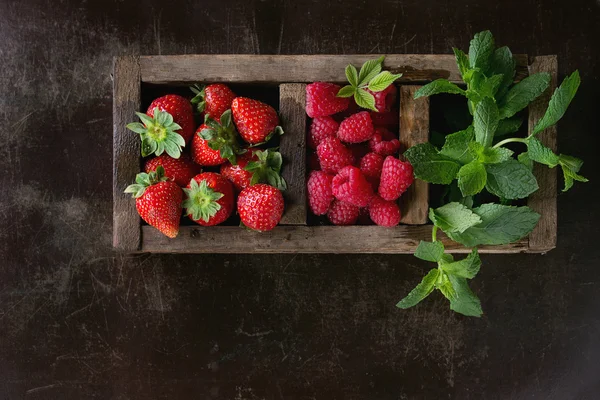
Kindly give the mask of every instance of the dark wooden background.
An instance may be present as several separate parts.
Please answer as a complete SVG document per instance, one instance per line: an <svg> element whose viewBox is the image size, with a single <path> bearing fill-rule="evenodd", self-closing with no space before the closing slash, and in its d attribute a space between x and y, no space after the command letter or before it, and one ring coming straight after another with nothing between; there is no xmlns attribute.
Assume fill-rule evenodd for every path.
<svg viewBox="0 0 600 400"><path fill-rule="evenodd" d="M445 1L288 1L97 1L3 0L0 5L0 154L2 162L0 211L0 399L187 399L598 399L600 387L600 254L598 221L600 50L600 2L595 0ZM121 256L111 250L111 67L113 55L128 54L235 53L449 53L453 45L466 49L473 33L490 28L500 45L509 44L515 53L559 54L560 79L578 67L582 75L582 88L559 128L559 148L587 160L582 173L592 180L559 197L559 247L547 255L486 255L481 272L473 285L486 313L482 319L467 319L451 312L438 293L411 311L397 310L393 304L418 282L428 266L411 256L336 255L206 256L149 255Z"/></svg>

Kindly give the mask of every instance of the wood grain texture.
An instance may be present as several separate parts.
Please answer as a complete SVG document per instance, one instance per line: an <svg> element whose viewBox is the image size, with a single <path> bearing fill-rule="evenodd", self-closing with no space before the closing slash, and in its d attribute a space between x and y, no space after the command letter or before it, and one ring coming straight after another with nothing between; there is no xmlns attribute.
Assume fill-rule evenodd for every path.
<svg viewBox="0 0 600 400"><path fill-rule="evenodd" d="M151 226L145 225L142 228L144 240L141 251L155 253L361 253L390 254L412 254L420 240L431 240L431 225L413 226L401 225L394 228L385 228L377 226L354 226L350 227L334 226L279 226L270 232L258 233L236 227L211 227L181 226L177 239L168 238ZM528 241L524 239L516 243L500 246L481 246L478 251L485 253L516 253L526 251ZM448 251L456 253L466 253L471 250L449 240L441 233L440 238L444 243Z"/></svg>
<svg viewBox="0 0 600 400"><path fill-rule="evenodd" d="M141 67L141 77L143 82L157 83L224 82L287 83L321 81L342 82L347 81L344 72L346 65L351 64L359 66L366 60L376 58L379 54L356 55L204 55L144 56L140 57ZM455 83L462 83L456 64L454 55L410 54L394 54L385 56L384 68L396 73L404 73L398 82L425 82L444 77ZM517 69L515 81L527 76L527 56L516 55Z"/></svg>
<svg viewBox="0 0 600 400"><path fill-rule="evenodd" d="M136 120L135 112L140 108L140 71L139 58L132 56L114 58L113 70L113 206L113 247L123 251L136 251L140 245L140 218L136 210L135 203L130 194L123 193L124 189L135 180L135 176L140 170L140 141L138 135L126 130L126 124Z"/></svg>
<svg viewBox="0 0 600 400"><path fill-rule="evenodd" d="M529 242L530 252L546 252L556 247L557 237L557 168L550 169L546 166L535 163L533 172L538 182L539 189L528 198L528 206L542 215L536 227L529 236ZM529 68L530 74L541 72L547 72L551 74L551 83L547 91L529 106L529 132L532 132L535 125L544 114L551 96L557 85L557 56L540 56L532 58L532 62ZM538 134L537 138L545 145L556 152L557 147L557 127L553 126Z"/></svg>
<svg viewBox="0 0 600 400"><path fill-rule="evenodd" d="M400 132L401 152L417 144L429 141L429 97L424 97L414 100L414 93L422 86L412 85L400 86ZM429 184L421 180L417 179L409 189L400 197L400 205L402 213L401 223L415 225L427 223L428 214L429 188Z"/></svg>
<svg viewBox="0 0 600 400"><path fill-rule="evenodd" d="M307 217L306 182L306 116L305 112L306 94L306 84L280 84L280 107L279 112L284 133L281 138L280 149L283 159L282 175L287 183L287 189L284 193L285 203L285 211L280 224L285 225L306 225Z"/></svg>

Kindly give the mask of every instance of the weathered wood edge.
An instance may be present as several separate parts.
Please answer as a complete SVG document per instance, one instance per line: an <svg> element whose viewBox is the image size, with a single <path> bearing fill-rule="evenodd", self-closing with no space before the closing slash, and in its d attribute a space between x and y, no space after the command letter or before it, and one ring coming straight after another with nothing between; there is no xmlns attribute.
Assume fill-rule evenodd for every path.
<svg viewBox="0 0 600 400"><path fill-rule="evenodd" d="M123 57L115 57L113 61L113 246L122 251L132 252L139 249L141 236L140 219L137 213L134 201L129 194L123 193L124 189L135 180L135 176L140 170L140 141L138 135L126 130L126 124L136 120L135 112L140 108L140 89L141 85L139 56L125 56Z"/></svg>
<svg viewBox="0 0 600 400"><path fill-rule="evenodd" d="M307 83L317 81L341 82L346 80L344 72L346 65L351 64L360 66L365 60L377 58L379 54L335 55L244 55L201 54L195 55L143 56L140 59L141 67L141 78L143 82L154 83L224 82L269 83ZM462 83L454 55L414 54L390 54L385 57L384 68L395 73L404 73L397 83L410 82L428 82L442 77L456 83ZM515 77L517 81L527 76L527 57L523 55L515 55L517 62L517 72Z"/></svg>
<svg viewBox="0 0 600 400"><path fill-rule="evenodd" d="M546 166L535 163L533 172L538 182L539 189L528 198L528 207L541 214L540 220L535 228L529 235L529 252L546 252L556 247L557 237L557 168L551 169ZM533 57L529 70L530 74L541 72L548 72L551 76L551 83L547 91L529 106L528 131L532 132L535 125L544 114L551 96L557 85L557 55ZM557 148L557 127L553 126L538 134L536 138L555 152Z"/></svg>
<svg viewBox="0 0 600 400"><path fill-rule="evenodd" d="M306 176L306 116L305 112L306 96L306 84L291 83L293 84L280 84L280 105L279 112L284 133L280 140L280 149L283 159L282 175L287 183L287 189L283 192L285 200L285 211L280 224L285 225L306 225L307 221Z"/></svg>
<svg viewBox="0 0 600 400"><path fill-rule="evenodd" d="M417 144L429 141L429 97L424 97L414 100L414 93L422 86L414 85L402 85L399 90L400 92L400 133L399 137L401 145L401 152ZM400 197L400 206L402 213L402 218L401 223L415 225L427 223L429 202L429 184L421 180L417 179L409 189Z"/></svg>
<svg viewBox="0 0 600 400"><path fill-rule="evenodd" d="M387 254L412 254L420 240L431 240L431 225L413 226L401 225L394 228L384 228L376 226L354 226L350 227L330 226L279 226L270 232L258 233L231 226L208 227L182 226L176 239L169 239L151 226L143 225L142 229L144 239L141 251L155 253L364 253ZM478 250L483 253L517 253L526 251L528 243L526 239L516 243L500 246L482 246ZM455 253L466 253L471 250L449 240L441 233L439 237L447 247L448 251Z"/></svg>

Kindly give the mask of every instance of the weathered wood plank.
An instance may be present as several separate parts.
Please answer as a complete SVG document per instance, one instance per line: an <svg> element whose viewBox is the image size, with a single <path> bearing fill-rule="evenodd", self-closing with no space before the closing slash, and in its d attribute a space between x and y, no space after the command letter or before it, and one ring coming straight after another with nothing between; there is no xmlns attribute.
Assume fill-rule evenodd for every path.
<svg viewBox="0 0 600 400"><path fill-rule="evenodd" d="M557 168L552 169L536 163L533 172L537 179L539 186L539 190L531 195L528 200L528 206L542 215L536 227L529 236L529 246L531 252L546 252L556 247L557 235ZM551 74L551 84L547 91L529 106L529 132L532 132L534 126L537 122L543 116L551 96L557 84L557 56L535 56L529 68L530 74L541 72L547 72ZM557 129L555 125L536 136L544 144L556 152L557 144Z"/></svg>
<svg viewBox="0 0 600 400"><path fill-rule="evenodd" d="M346 65L351 64L359 66L365 61L380 56L373 54L367 55L183 55L161 56L144 56L140 57L142 81L153 83L225 82L243 82L284 83L324 81L341 82L346 80L344 72ZM462 83L453 55L409 54L392 54L385 57L384 68L403 75L397 82L425 82L444 77L455 83ZM520 80L527 75L527 56L515 55L517 62L517 73L514 80Z"/></svg>
<svg viewBox="0 0 600 400"><path fill-rule="evenodd" d="M135 207L135 203L130 194L123 193L124 189L135 180L135 176L140 170L140 141L138 135L125 129L126 124L136 120L135 112L140 108L140 70L139 57L127 56L115 58L113 68L113 202L113 247L123 251L137 251L140 245L140 220Z"/></svg>
<svg viewBox="0 0 600 400"><path fill-rule="evenodd" d="M414 100L414 93L422 86L412 85L400 86L400 132L401 152L417 144L429 141L429 97L424 97ZM428 216L429 184L421 180L417 179L409 189L400 197L400 206L402 213L402 223L415 225L427 223Z"/></svg>
<svg viewBox="0 0 600 400"><path fill-rule="evenodd" d="M306 94L306 84L280 84L280 107L279 112L285 135L281 136L280 149L284 162L282 174L287 183L287 189L284 193L285 203L285 211L280 224L285 225L306 225L307 217L306 182L306 116L305 112Z"/></svg>
<svg viewBox="0 0 600 400"><path fill-rule="evenodd" d="M394 228L386 228L375 226L354 226L350 227L332 226L279 226L270 232L258 233L235 227L216 227L182 226L177 238L169 239L151 226L143 225L142 229L144 238L141 251L157 253L341 253L412 254L420 240L431 240L431 226L413 226L401 225ZM502 246L482 246L479 250L484 253L513 253L524 252L527 248L528 241L524 239L516 243ZM443 241L449 251L459 253L465 253L471 251L459 244L449 241L440 233L438 237Z"/></svg>

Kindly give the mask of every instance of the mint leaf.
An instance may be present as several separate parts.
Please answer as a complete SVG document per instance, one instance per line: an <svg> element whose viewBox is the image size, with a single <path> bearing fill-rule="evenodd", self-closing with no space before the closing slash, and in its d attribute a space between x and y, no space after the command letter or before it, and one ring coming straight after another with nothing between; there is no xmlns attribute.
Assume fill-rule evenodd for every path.
<svg viewBox="0 0 600 400"><path fill-rule="evenodd" d="M448 277L451 283L455 293L454 297L450 298L450 309L466 316L480 317L483 313L480 301L476 295L471 291L465 278L464 278L449 274Z"/></svg>
<svg viewBox="0 0 600 400"><path fill-rule="evenodd" d="M431 143L427 142L409 148L403 155L409 160L413 167L415 177L430 183L441 184L450 184L455 178L457 173L460 168L460 164L450 158L440 154L437 150Z"/></svg>
<svg viewBox="0 0 600 400"><path fill-rule="evenodd" d="M452 202L436 209L430 209L429 213L429 217L432 222L446 233L455 232L460 233L481 222L481 218L476 214L464 205L456 202Z"/></svg>
<svg viewBox="0 0 600 400"><path fill-rule="evenodd" d="M402 76L402 74L392 74L388 71L383 71L377 75L369 81L368 88L374 92L378 92L384 90L392 84L396 80Z"/></svg>
<svg viewBox="0 0 600 400"><path fill-rule="evenodd" d="M534 137L530 137L527 141L528 151L528 157L532 160L539 163L544 164L552 168L553 168L559 164L559 156L555 154L551 149L543 145L538 139Z"/></svg>
<svg viewBox="0 0 600 400"><path fill-rule="evenodd" d="M579 72L575 71L563 81L559 88L556 89L551 98L547 109L544 115L537 123L533 131L533 136L540 132L557 123L561 119L575 95L580 84L580 79Z"/></svg>
<svg viewBox="0 0 600 400"><path fill-rule="evenodd" d="M461 76L466 83L465 77L467 72L470 68L468 56L461 50L457 48L453 48L453 51L455 55L456 61Z"/></svg>
<svg viewBox="0 0 600 400"><path fill-rule="evenodd" d="M463 196L472 196L482 191L486 185L487 175L485 166L480 161L472 161L472 162L463 166L459 171L457 176L458 180L458 185Z"/></svg>
<svg viewBox="0 0 600 400"><path fill-rule="evenodd" d="M522 124L523 120L519 117L514 117L507 119L503 119L499 121L498 126L495 133L495 137L499 137L508 134L513 133L518 131Z"/></svg>
<svg viewBox="0 0 600 400"><path fill-rule="evenodd" d="M447 299L452 299L456 297L456 292L451 282L448 277L448 275L444 270L440 270L435 286Z"/></svg>
<svg viewBox="0 0 600 400"><path fill-rule="evenodd" d="M474 140L474 131L473 126L470 126L466 129L446 136L445 143L440 151L441 154L450 158L462 164L466 164L470 162L474 159L473 155L469 151L469 143Z"/></svg>
<svg viewBox="0 0 600 400"><path fill-rule="evenodd" d="M512 53L508 47L504 46L495 50L492 56L492 60L490 70L493 74L502 74L503 76L502 81L497 92L497 98L502 98L506 93L513 82L515 73L516 62L513 57Z"/></svg>
<svg viewBox="0 0 600 400"><path fill-rule="evenodd" d="M356 91L356 88L350 85L346 85L339 90L336 96L339 97L350 97L354 95Z"/></svg>
<svg viewBox="0 0 600 400"><path fill-rule="evenodd" d="M367 85L370 81L374 77L381 72L382 66L385 56L382 56L377 59L371 60L366 61L362 66L359 73L358 78L358 86L362 87Z"/></svg>
<svg viewBox="0 0 600 400"><path fill-rule="evenodd" d="M351 64L347 66L345 70L345 74L350 85L354 87L358 86L358 73L356 69L353 65L351 65Z"/></svg>
<svg viewBox="0 0 600 400"><path fill-rule="evenodd" d="M463 232L445 232L451 239L468 247L472 247L480 245L500 245L514 242L524 237L530 233L538 222L540 215L536 213L527 207L517 207L490 203L471 210L480 217L481 222L467 229Z"/></svg>
<svg viewBox="0 0 600 400"><path fill-rule="evenodd" d="M501 163L495 164L490 164L486 165L488 175L486 188L491 193L501 198L514 200L524 198L538 189L538 185L536 180L531 171L525 166L514 159L510 159Z"/></svg>
<svg viewBox="0 0 600 400"><path fill-rule="evenodd" d="M561 154L559 157L559 163L561 166L564 178L565 186L562 191L565 192L569 190L573 185L574 181L584 182L588 182L588 179L578 174L580 169L583 164L583 161L575 157L570 156Z"/></svg>
<svg viewBox="0 0 600 400"><path fill-rule="evenodd" d="M466 92L455 84L450 82L445 79L437 79L423 86L416 91L414 95L414 99L417 99L421 97L442 93L457 94L466 95Z"/></svg>
<svg viewBox="0 0 600 400"><path fill-rule="evenodd" d="M531 171L532 171L533 167L533 163L528 154L528 152L523 152L517 156L518 161L524 165Z"/></svg>
<svg viewBox="0 0 600 400"><path fill-rule="evenodd" d="M494 148L490 147L486 148L481 147L476 150L476 153L479 161L485 164L491 164L500 163L506 161L511 160L514 153L512 150L502 147L498 148ZM481 146L479 143L473 143L473 145L477 144ZM471 146L471 148L475 147L475 146Z"/></svg>
<svg viewBox="0 0 600 400"><path fill-rule="evenodd" d="M412 307L417 304L425 298L434 290L435 284L438 278L439 270L436 268L429 271L429 272L422 280L406 297L396 304L396 307L404 309Z"/></svg>
<svg viewBox="0 0 600 400"><path fill-rule="evenodd" d="M442 270L449 274L464 278L472 279L476 276L480 269L481 261L478 253L477 248L474 248L470 254L464 259L455 262L447 263L441 262L440 266Z"/></svg>
<svg viewBox="0 0 600 400"><path fill-rule="evenodd" d="M439 262L444 254L444 247L442 242L438 241L432 242L420 241L420 242L413 256L426 261L435 262Z"/></svg>
<svg viewBox="0 0 600 400"><path fill-rule="evenodd" d="M490 31L484 31L479 33L475 34L474 38L470 41L469 58L471 68L480 68L483 73L487 72L487 71L490 66L492 55L494 51L494 39Z"/></svg>
<svg viewBox="0 0 600 400"><path fill-rule="evenodd" d="M471 100L476 102L480 101L484 97L489 97L493 98L501 83L503 79L503 75L500 74L491 76L489 78L480 73L474 73L473 76L472 82L467 92L467 96Z"/></svg>
<svg viewBox="0 0 600 400"><path fill-rule="evenodd" d="M375 101L374 96L365 90L360 88L357 88L354 94L355 101L360 107L372 110L373 111L378 111L375 107Z"/></svg>
<svg viewBox="0 0 600 400"><path fill-rule="evenodd" d="M498 109L493 99L485 96L475 107L475 110L473 115L474 119L473 123L476 141L487 147L488 147L492 144L495 132L498 125L499 119Z"/></svg>
<svg viewBox="0 0 600 400"><path fill-rule="evenodd" d="M512 117L515 114L526 107L531 102L542 94L548 87L551 79L550 74L543 72L529 76L512 87L503 98L500 99L499 106L499 113L501 119Z"/></svg>

